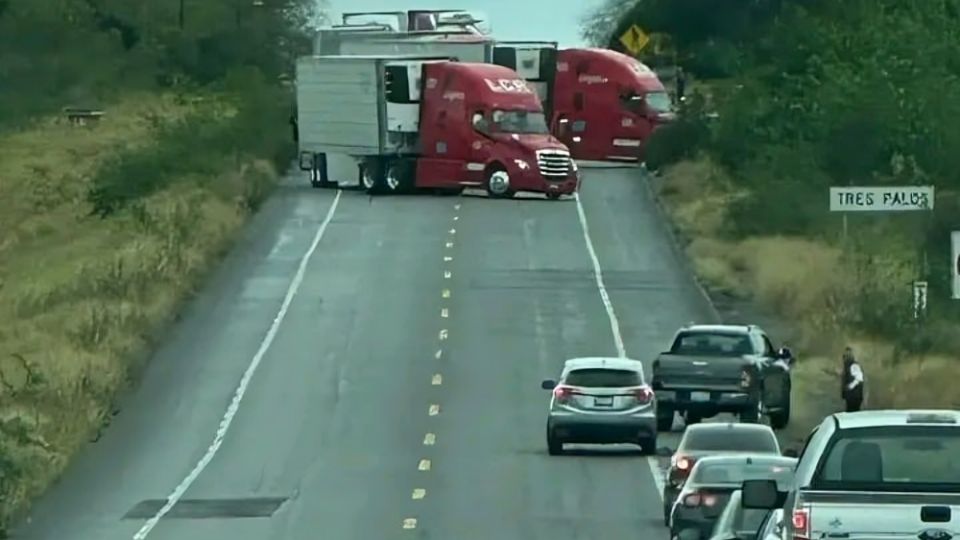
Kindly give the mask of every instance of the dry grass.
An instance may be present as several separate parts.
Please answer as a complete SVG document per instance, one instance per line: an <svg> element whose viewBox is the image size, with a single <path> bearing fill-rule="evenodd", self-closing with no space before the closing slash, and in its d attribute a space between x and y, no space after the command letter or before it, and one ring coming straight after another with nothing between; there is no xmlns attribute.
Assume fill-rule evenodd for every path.
<svg viewBox="0 0 960 540"><path fill-rule="evenodd" d="M873 408L896 407L960 407L960 389L952 381L957 359L939 356L913 357L898 355L894 347L880 337L855 335L840 324L845 310L855 301L851 296L857 288L855 281L866 279L881 287L895 288L909 282L910 264L889 264L873 259L868 276L858 272L836 247L805 238L757 237L731 242L721 234L726 219L725 210L737 196L719 170L706 161L679 163L663 173L660 195L679 232L690 241L686 247L699 277L712 289L751 298L763 308L773 311L798 329L799 342L792 344L802 356L795 373L795 404L791 435L803 435L826 414L840 408L838 373L839 357L844 344L852 344L867 373L867 406Z"/></svg>
<svg viewBox="0 0 960 540"><path fill-rule="evenodd" d="M146 199L139 211L105 220L88 216L90 208L85 197L93 173L113 154L148 144L155 127L186 114L194 107L220 106L216 103L187 103L173 96L138 95L107 109L107 117L95 128L74 128L54 120L39 123L32 130L0 137L0 426L2 433L0 448L0 492L4 498L1 519L19 511L58 476L73 453L102 427L113 412L113 399L129 378L133 360L144 351L151 337L169 321L180 303L227 246L248 212L246 204L252 188L261 188L276 179L272 166L262 161L233 162L215 182L180 181Z"/></svg>

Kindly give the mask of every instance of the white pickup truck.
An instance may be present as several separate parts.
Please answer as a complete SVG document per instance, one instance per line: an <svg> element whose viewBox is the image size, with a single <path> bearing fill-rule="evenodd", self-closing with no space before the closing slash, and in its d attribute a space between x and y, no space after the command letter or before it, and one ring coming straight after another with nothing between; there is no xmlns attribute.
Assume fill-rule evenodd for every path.
<svg viewBox="0 0 960 540"><path fill-rule="evenodd" d="M960 410L877 410L830 415L811 433L800 452L792 487L786 492L778 492L776 483L764 480L744 481L741 504L747 508L783 508L785 517L782 540L948 540L960 534Z"/></svg>

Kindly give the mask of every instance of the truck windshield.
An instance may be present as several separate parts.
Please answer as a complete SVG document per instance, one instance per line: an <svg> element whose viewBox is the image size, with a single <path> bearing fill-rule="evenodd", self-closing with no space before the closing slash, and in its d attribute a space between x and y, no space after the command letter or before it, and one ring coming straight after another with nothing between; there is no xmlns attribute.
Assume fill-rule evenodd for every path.
<svg viewBox="0 0 960 540"><path fill-rule="evenodd" d="M549 134L544 113L532 111L512 110L497 110L493 112L492 119L498 131L504 133L527 134Z"/></svg>
<svg viewBox="0 0 960 540"><path fill-rule="evenodd" d="M670 352L675 355L696 356L731 357L754 354L754 348L749 336L745 334L696 331L698 332L685 332L678 335L671 348Z"/></svg>
<svg viewBox="0 0 960 540"><path fill-rule="evenodd" d="M646 106L652 111L658 113L666 113L671 112L672 106L671 100L669 94L663 91L651 92L645 94L644 99Z"/></svg>
<svg viewBox="0 0 960 540"><path fill-rule="evenodd" d="M960 426L906 425L841 430L828 446L821 460L811 485L812 489L847 491L945 492L960 493L960 437Z"/></svg>

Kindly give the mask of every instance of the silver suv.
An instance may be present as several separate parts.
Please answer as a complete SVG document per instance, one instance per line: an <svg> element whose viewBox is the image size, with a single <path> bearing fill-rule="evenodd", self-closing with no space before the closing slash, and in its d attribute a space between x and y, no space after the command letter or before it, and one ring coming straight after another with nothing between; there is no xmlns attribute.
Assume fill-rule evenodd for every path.
<svg viewBox="0 0 960 540"><path fill-rule="evenodd" d="M641 361L623 358L590 357L569 359L565 363L559 381L543 380L541 388L553 391L547 425L547 442L550 456L562 454L564 443L595 444L613 444L632 443L640 446L644 454L649 455L655 453L657 440L656 405L653 391L646 382Z"/></svg>

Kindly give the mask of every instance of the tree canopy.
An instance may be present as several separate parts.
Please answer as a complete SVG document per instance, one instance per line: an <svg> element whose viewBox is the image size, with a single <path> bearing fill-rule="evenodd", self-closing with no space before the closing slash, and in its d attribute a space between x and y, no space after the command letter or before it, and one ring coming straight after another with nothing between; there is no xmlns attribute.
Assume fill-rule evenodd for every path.
<svg viewBox="0 0 960 540"><path fill-rule="evenodd" d="M27 117L66 105L86 106L116 91L135 86L167 85L184 80L205 84L221 79L232 69L240 66L255 67L271 80L292 69L292 58L309 47L309 37L305 31L322 17L324 4L315 0L121 0L40 0L20 1L0 0L0 75L4 82L0 87L0 122Z"/></svg>

